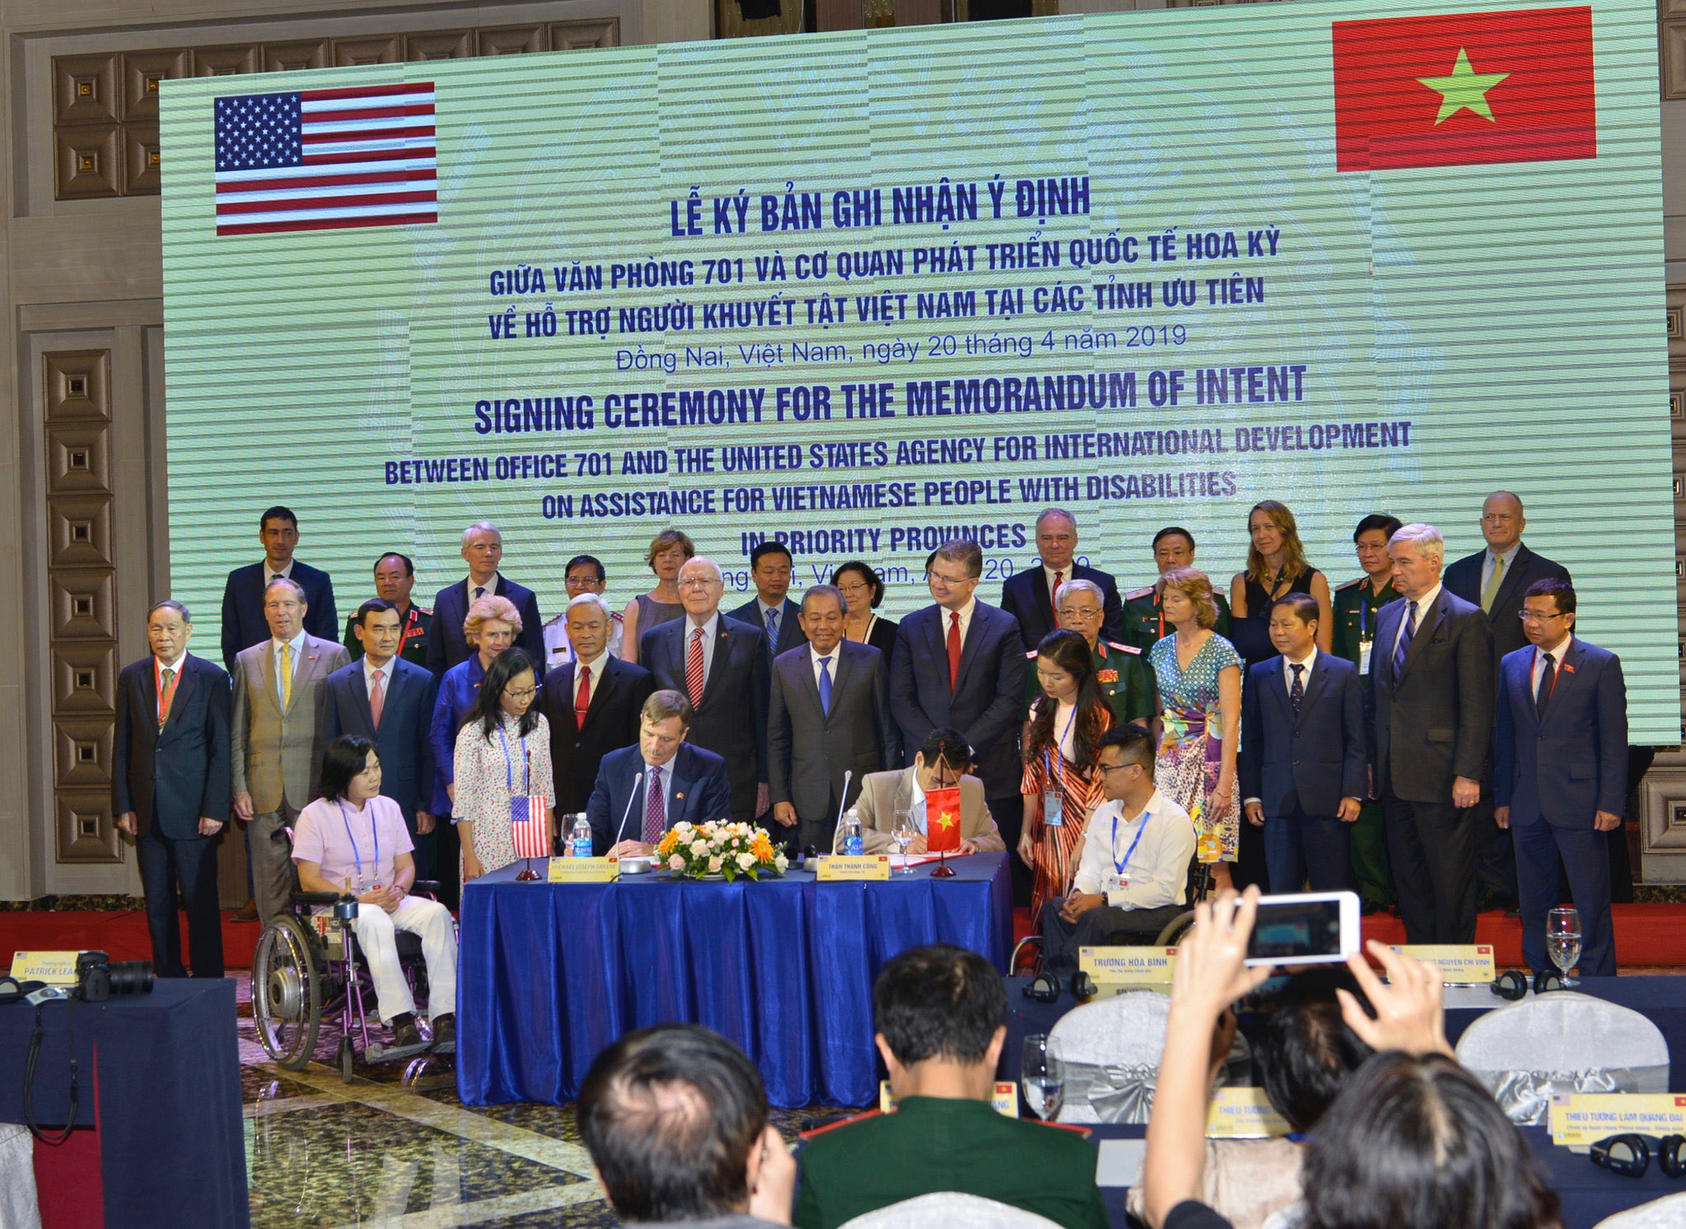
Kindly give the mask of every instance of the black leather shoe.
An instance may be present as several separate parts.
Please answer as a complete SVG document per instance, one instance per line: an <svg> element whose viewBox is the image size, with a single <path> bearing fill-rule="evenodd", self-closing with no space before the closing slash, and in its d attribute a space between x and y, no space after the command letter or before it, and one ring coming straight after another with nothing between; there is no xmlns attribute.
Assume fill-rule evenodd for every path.
<svg viewBox="0 0 1686 1229"><path fill-rule="evenodd" d="M453 1054L456 1048L456 1034L454 1014L446 1014L439 1017L432 1022L433 1042L432 1049L434 1053Z"/></svg>

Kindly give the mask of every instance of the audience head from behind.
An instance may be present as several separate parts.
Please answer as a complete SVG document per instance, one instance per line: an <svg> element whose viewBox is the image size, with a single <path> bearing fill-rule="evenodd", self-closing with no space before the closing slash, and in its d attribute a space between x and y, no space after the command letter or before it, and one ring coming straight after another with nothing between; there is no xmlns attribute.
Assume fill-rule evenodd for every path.
<svg viewBox="0 0 1686 1229"><path fill-rule="evenodd" d="M780 1203L788 1214L795 1165L768 1122L768 1103L760 1075L743 1052L722 1036L695 1024L669 1024L631 1032L599 1054L585 1077L577 1104L577 1124L602 1188L622 1222L684 1223L761 1212Z"/></svg>
<svg viewBox="0 0 1686 1229"><path fill-rule="evenodd" d="M1006 1037L1007 1001L1002 975L980 954L949 945L930 945L910 948L888 961L874 986L875 1044L886 1065L895 1097L925 1096L988 1101L991 1096L997 1064Z"/></svg>
<svg viewBox="0 0 1686 1229"><path fill-rule="evenodd" d="M1558 1195L1541 1180L1531 1146L1477 1079L1444 1054L1413 1055L1387 1050L1364 1061L1316 1125L1303 1167L1307 1229L1537 1229L1557 1229L1561 1224Z"/></svg>
<svg viewBox="0 0 1686 1229"><path fill-rule="evenodd" d="M1343 966L1324 966L1304 970L1290 977L1254 1042L1254 1060L1269 1102L1295 1132L1310 1132L1359 1066L1373 1053L1343 1020L1336 989L1346 989L1368 1012L1369 1004L1352 973Z"/></svg>

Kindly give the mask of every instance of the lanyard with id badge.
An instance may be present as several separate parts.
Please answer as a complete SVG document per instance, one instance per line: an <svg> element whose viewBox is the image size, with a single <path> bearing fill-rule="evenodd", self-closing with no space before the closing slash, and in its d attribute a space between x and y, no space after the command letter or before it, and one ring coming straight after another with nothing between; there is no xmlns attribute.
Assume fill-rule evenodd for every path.
<svg viewBox="0 0 1686 1229"><path fill-rule="evenodd" d="M1368 625L1368 615L1370 611L1369 593L1365 591L1368 587L1367 576L1361 585L1358 597L1358 611L1360 618L1359 659L1358 667L1360 676L1369 675L1372 646L1372 635Z"/></svg>
<svg viewBox="0 0 1686 1229"><path fill-rule="evenodd" d="M1062 745L1064 738L1070 734L1076 715L1076 706L1074 703L1063 734L1057 734L1051 748L1045 749L1044 756L1047 785L1043 793L1043 824L1048 827L1063 828L1063 754Z"/></svg>
<svg viewBox="0 0 1686 1229"><path fill-rule="evenodd" d="M370 875L376 882L366 884L363 864L343 800L338 803L354 860L358 895L371 891L380 891L383 886L379 881L380 871L380 859L378 839L378 824L371 801L365 804L365 809L370 818L373 841Z"/></svg>
<svg viewBox="0 0 1686 1229"><path fill-rule="evenodd" d="M1151 812L1144 812L1140 826L1132 842L1123 859L1119 860L1114 856L1113 860L1115 868L1115 890L1124 891L1129 888L1129 879L1128 866L1151 818ZM1112 825L1112 839L1110 850L1115 854L1118 821L1119 817L1114 815Z"/></svg>

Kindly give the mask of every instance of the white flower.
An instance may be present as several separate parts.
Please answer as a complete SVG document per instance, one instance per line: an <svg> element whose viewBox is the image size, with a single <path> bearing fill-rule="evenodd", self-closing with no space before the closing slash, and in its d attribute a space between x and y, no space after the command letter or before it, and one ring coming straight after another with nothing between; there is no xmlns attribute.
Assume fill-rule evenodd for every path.
<svg viewBox="0 0 1686 1229"><path fill-rule="evenodd" d="M685 863L684 859L679 853L674 853L669 857L668 864L669 869L677 871L684 869Z"/></svg>
<svg viewBox="0 0 1686 1229"><path fill-rule="evenodd" d="M736 857L737 866L746 871L750 869L756 865L756 859L753 854L747 853L739 853Z"/></svg>
<svg viewBox="0 0 1686 1229"><path fill-rule="evenodd" d="M774 867L781 873L787 869L789 864L788 859L784 854L780 853L775 855L774 860Z"/></svg>
<svg viewBox="0 0 1686 1229"><path fill-rule="evenodd" d="M709 843L705 840L699 839L691 842L690 847L691 852L694 856L701 857L709 853Z"/></svg>
<svg viewBox="0 0 1686 1229"><path fill-rule="evenodd" d="M717 855L709 858L708 865L708 869L709 873L717 873L722 869L723 861L721 856Z"/></svg>

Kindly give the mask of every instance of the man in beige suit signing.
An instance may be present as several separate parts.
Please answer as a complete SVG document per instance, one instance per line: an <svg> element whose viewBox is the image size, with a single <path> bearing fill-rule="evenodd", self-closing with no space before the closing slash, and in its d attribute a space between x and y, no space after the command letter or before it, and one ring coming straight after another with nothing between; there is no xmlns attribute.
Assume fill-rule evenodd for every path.
<svg viewBox="0 0 1686 1229"><path fill-rule="evenodd" d="M307 606L301 586L278 576L264 590L264 615L271 638L238 653L233 674L232 759L235 815L250 825L248 839L258 917L266 921L285 910L292 884L289 848L274 835L290 824L309 801L313 766L317 756L316 693L325 677L350 661L343 645L312 636L303 630Z"/></svg>
<svg viewBox="0 0 1686 1229"><path fill-rule="evenodd" d="M869 774L864 778L855 806L862 823L863 852L870 855L892 852L896 811L909 810L917 835L909 847L910 855L927 852L925 797L929 790L959 787L961 811L960 853L1002 852L1006 848L998 826L987 809L983 783L979 778L964 774L972 762L972 750L962 735L955 729L937 728L930 732L916 752L913 767ZM844 829L837 826L832 853L843 853Z"/></svg>

